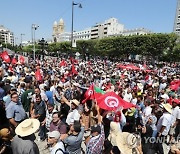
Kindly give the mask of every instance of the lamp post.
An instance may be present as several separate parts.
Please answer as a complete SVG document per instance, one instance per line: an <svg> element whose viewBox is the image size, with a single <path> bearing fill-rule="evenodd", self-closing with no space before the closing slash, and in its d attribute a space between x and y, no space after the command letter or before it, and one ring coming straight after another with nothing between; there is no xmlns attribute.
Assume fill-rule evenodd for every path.
<svg viewBox="0 0 180 154"><path fill-rule="evenodd" d="M22 46L22 36L26 34L22 34L21 32L20 36L21 35L20 39L21 37L21 48Z"/></svg>
<svg viewBox="0 0 180 154"><path fill-rule="evenodd" d="M44 55L48 53L45 52L45 48L46 49L48 45L47 40L46 42L44 38L42 38L39 42L38 44L41 45L42 53L42 59L44 59Z"/></svg>
<svg viewBox="0 0 180 154"><path fill-rule="evenodd" d="M35 39L35 32L39 26L40 25L32 24L31 29L32 40L33 46L33 52L34 62L35 60L35 42L36 44Z"/></svg>
<svg viewBox="0 0 180 154"><path fill-rule="evenodd" d="M72 24L71 37L71 51L73 47L73 33L74 29L73 31L74 18L74 6L77 5L78 5L79 8L83 8L82 7L81 3L74 3L74 1L72 1Z"/></svg>

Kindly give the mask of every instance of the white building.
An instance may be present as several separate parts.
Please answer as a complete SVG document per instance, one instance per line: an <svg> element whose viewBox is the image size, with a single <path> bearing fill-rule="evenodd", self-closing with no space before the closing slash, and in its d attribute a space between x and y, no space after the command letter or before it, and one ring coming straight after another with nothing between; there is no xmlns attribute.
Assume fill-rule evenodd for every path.
<svg viewBox="0 0 180 154"><path fill-rule="evenodd" d="M174 24L173 32L179 35L180 35L180 0L177 0L176 14Z"/></svg>
<svg viewBox="0 0 180 154"><path fill-rule="evenodd" d="M73 38L76 40L87 40L91 39L91 28L86 29L81 31L78 31L73 33Z"/></svg>
<svg viewBox="0 0 180 154"><path fill-rule="evenodd" d="M121 35L125 36L134 35L142 35L150 33L152 33L152 32L144 28L138 28L130 30L127 30L125 29L123 24L120 24L116 18L111 18L107 20L106 20L102 23L97 23L96 25L81 31L77 31L73 33L73 42L75 42L78 40L84 40L95 39L99 39L111 36L117 36ZM71 32L64 32L64 23L62 19L61 18L58 24L56 21L55 21L53 25L53 34L54 42L60 42L67 41L71 41Z"/></svg>
<svg viewBox="0 0 180 154"><path fill-rule="evenodd" d="M5 44L10 43L8 44L14 45L14 35L11 31L10 33L10 30L6 28L2 25L0 25L0 42Z"/></svg>
<svg viewBox="0 0 180 154"><path fill-rule="evenodd" d="M57 40L57 42L60 42L71 41L71 33L69 32L64 32L60 34L59 34L56 36Z"/></svg>
<svg viewBox="0 0 180 154"><path fill-rule="evenodd" d="M126 30L125 29L121 35L125 36L136 35L143 35L147 34L152 33L152 32L144 28L135 28L137 29Z"/></svg>
<svg viewBox="0 0 180 154"><path fill-rule="evenodd" d="M107 20L103 23L98 23L94 26L91 29L91 39L97 39L106 37L122 33L124 29L124 25L117 22L119 21L115 18L111 18Z"/></svg>

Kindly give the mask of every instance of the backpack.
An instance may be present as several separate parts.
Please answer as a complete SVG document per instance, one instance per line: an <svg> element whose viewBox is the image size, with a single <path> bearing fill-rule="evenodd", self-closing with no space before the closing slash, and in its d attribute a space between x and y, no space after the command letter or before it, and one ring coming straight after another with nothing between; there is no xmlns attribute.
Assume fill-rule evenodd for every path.
<svg viewBox="0 0 180 154"><path fill-rule="evenodd" d="M55 154L59 151L60 151L64 154L69 154L69 152L64 151L60 148L58 148L55 152Z"/></svg>

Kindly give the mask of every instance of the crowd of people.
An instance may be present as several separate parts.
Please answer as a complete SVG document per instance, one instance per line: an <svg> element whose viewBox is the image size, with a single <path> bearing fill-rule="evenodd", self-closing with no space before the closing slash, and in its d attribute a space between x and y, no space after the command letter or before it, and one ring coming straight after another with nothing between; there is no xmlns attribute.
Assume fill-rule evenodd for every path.
<svg viewBox="0 0 180 154"><path fill-rule="evenodd" d="M23 64L18 62L13 65L3 62L0 68L0 153L9 154L36 154L40 153L38 143L43 142L47 142L47 146L43 147L49 149L49 154L62 154L66 153L73 154L131 154L156 154L180 153L179 139L180 125L180 65L176 63L164 63L151 65L150 63L116 61L95 57L88 59L76 59L68 57L53 58L51 57L40 61L25 63ZM105 110L100 107L96 99L89 99L85 98L85 94L91 85L93 85L104 93L113 92L125 101L135 106L125 109L121 107L112 110Z"/></svg>

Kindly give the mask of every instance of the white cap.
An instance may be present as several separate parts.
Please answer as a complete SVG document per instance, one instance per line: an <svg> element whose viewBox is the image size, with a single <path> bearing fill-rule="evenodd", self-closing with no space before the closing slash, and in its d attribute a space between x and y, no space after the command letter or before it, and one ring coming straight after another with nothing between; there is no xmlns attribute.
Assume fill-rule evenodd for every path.
<svg viewBox="0 0 180 154"><path fill-rule="evenodd" d="M58 131L53 131L48 133L48 137L55 138L55 139L59 139L60 137L60 132Z"/></svg>

